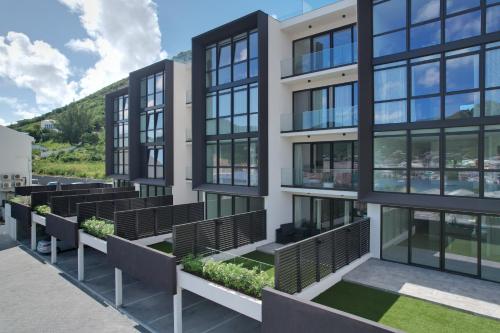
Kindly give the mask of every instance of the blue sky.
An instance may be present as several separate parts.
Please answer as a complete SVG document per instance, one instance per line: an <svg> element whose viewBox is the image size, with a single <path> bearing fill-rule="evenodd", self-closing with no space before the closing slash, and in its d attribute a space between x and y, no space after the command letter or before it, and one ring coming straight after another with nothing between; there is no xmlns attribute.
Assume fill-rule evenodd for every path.
<svg viewBox="0 0 500 333"><path fill-rule="evenodd" d="M277 0L123 0L12 0L3 4L0 14L0 126L41 114L80 98L124 77L131 71L190 48L192 37L258 9L279 17L290 16L304 9L315 8L334 1L330 0Z"/></svg>

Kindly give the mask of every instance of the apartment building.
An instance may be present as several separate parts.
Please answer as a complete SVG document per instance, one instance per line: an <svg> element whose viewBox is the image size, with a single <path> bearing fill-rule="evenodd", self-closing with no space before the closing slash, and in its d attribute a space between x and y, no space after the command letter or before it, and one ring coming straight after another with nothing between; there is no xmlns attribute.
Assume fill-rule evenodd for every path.
<svg viewBox="0 0 500 333"><path fill-rule="evenodd" d="M472 276L500 282L499 261L495 249L500 243L500 212L497 205L500 194L500 81L500 51L499 2L494 0L458 1L343 0L282 22L259 10L192 38L192 66L166 60L130 74L128 87L109 95L106 100L107 140L107 172L116 182L137 182L145 195L157 195L172 190L175 201L205 200L206 218L231 215L265 208L267 215L267 241L293 242L349 224L363 217L370 217L370 255L377 258Z"/></svg>
<svg viewBox="0 0 500 333"><path fill-rule="evenodd" d="M188 64L164 60L133 72L129 74L128 86L106 95L105 107L106 129L106 173L118 186L133 184L137 187L143 197L173 194L175 198L173 203L178 204L196 201L197 197L186 174L186 167L191 155L190 145L186 144L186 133L189 105L186 99L186 89L190 81Z"/></svg>

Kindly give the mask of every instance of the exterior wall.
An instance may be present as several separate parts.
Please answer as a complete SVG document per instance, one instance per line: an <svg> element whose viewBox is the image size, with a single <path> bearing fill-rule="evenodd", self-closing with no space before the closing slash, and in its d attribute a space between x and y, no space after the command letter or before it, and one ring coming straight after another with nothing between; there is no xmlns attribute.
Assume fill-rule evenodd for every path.
<svg viewBox="0 0 500 333"><path fill-rule="evenodd" d="M11 177L10 182L14 182L11 176L18 175L26 179L26 185L31 185L32 177L32 143L34 139L28 135L0 125L0 151L2 155L0 159L0 175L7 175ZM7 199L7 193L13 191L14 186L9 190L0 189L0 202ZM2 182L0 177L0 186L3 186Z"/></svg>
<svg viewBox="0 0 500 333"><path fill-rule="evenodd" d="M191 182L186 180L186 167L190 167L192 162L191 149L191 145L186 143L186 128L190 127L190 107L186 102L186 87L190 85L191 80L188 69L190 65L174 62L173 67L174 71L173 100L174 113L173 120L174 124L173 128L174 134L174 158L173 162L174 174L174 179L172 188L172 192L174 201L174 205L196 202L196 192L192 190L192 186Z"/></svg>

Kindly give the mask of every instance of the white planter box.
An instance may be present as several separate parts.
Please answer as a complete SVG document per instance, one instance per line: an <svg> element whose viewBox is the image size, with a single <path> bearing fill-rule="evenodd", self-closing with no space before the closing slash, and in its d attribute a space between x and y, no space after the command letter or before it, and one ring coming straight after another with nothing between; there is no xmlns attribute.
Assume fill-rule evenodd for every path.
<svg viewBox="0 0 500 333"><path fill-rule="evenodd" d="M43 226L46 226L46 217L36 214L38 213L32 212L32 222L34 222Z"/></svg>
<svg viewBox="0 0 500 333"><path fill-rule="evenodd" d="M256 320L262 321L262 301L260 300L225 287L188 273L181 270L181 266L177 266L178 272L178 285L183 289L188 290L205 298Z"/></svg>
<svg viewBox="0 0 500 333"><path fill-rule="evenodd" d="M86 233L82 230L80 228L79 233L79 237L80 243L84 244L106 254L107 254L107 241L101 239L93 236Z"/></svg>

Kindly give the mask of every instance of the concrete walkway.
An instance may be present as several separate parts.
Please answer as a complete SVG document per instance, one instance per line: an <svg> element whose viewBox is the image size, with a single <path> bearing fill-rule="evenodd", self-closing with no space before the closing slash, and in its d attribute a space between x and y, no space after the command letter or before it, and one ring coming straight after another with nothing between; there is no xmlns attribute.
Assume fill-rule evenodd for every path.
<svg viewBox="0 0 500 333"><path fill-rule="evenodd" d="M425 300L485 316L500 319L500 284L438 271L373 259L366 262L344 276L343 280Z"/></svg>
<svg viewBox="0 0 500 333"><path fill-rule="evenodd" d="M132 332L145 331L140 326L111 307L93 298L70 282L53 267L38 260L27 252L24 248L10 241L6 235L0 232L0 332L122 332Z"/></svg>

